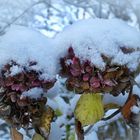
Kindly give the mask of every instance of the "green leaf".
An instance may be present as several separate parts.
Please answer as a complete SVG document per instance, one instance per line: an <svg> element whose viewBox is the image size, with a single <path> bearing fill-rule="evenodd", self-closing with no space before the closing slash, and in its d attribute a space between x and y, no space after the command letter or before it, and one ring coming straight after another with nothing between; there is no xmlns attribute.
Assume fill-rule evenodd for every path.
<svg viewBox="0 0 140 140"><path fill-rule="evenodd" d="M55 110L55 115L58 116L62 116L63 115L61 111L58 109Z"/></svg>
<svg viewBox="0 0 140 140"><path fill-rule="evenodd" d="M70 140L75 140L75 133L71 133L69 139Z"/></svg>
<svg viewBox="0 0 140 140"><path fill-rule="evenodd" d="M102 118L104 114L104 110L102 102L102 98L100 94L99 93L93 94L89 93L86 93L82 94L78 102L77 103L75 110L75 113L74 113L77 120L81 122L82 126L84 126L96 123L98 121Z"/></svg>

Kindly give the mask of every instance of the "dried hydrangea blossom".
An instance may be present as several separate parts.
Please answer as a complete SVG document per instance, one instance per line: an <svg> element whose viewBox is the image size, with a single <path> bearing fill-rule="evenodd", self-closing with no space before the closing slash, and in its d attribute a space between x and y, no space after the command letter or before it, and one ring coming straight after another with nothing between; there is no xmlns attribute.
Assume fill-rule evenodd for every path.
<svg viewBox="0 0 140 140"><path fill-rule="evenodd" d="M110 93L115 96L120 95L118 94L123 93L125 94L125 91L130 90L131 85L130 78L128 78L134 74L125 66L113 65L112 65L106 60L108 59L103 56L103 57L107 64L105 69L106 70L102 71L92 64L91 63L89 60L82 61L76 56L72 47L70 47L68 51L68 53L65 57L61 58L61 64L62 68L61 70L61 74L67 76L67 78L66 85L69 90L75 91L79 93L87 92L96 93Z"/></svg>
<svg viewBox="0 0 140 140"><path fill-rule="evenodd" d="M140 33L120 20L114 19L110 20L100 19L91 19L87 20L84 20L72 25L67 28L62 32L56 36L56 44L58 44L58 52L60 60L61 70L60 72L63 77L66 77L66 86L68 90L81 94L82 94L75 109L75 116L78 121L83 120L79 123L89 124L89 122L94 122L92 117L101 114L102 106L98 112L96 106L98 103L94 102L95 106L90 107L91 102L87 101L97 94L105 96L105 93L108 93L114 96L118 96L121 94L128 95L128 99L124 102L123 106L121 106L112 114L106 118L102 118L104 121L112 118L116 115L121 112L126 122L137 128L138 122L133 118L138 115L131 111L133 106L138 107L138 102L140 95L136 95L132 90L134 85L136 84L134 80L137 72L140 61L140 43L139 36L140 38ZM82 133L80 135L84 134L81 128L79 128L79 132L76 134ZM100 117L95 119L99 121ZM90 95L89 99L86 98ZM78 137L84 137L80 136Z"/></svg>
<svg viewBox="0 0 140 140"><path fill-rule="evenodd" d="M27 129L30 127L34 128L38 133L45 137L47 137L49 133L50 128L50 124L52 120L53 116L53 110L49 107L46 108L45 106L47 102L47 98L43 96L47 91L49 89L54 86L55 80L56 79L48 80L43 80L40 76L43 72L39 71L32 70L32 67L36 65L37 63L32 61L31 63L30 61L28 66L22 66L14 61L10 61L9 63L3 66L0 72L0 89L1 87L0 94L0 116L9 124L13 127L18 128L23 128ZM48 123L46 124L44 122L46 118L42 117L48 113ZM14 69L15 68L16 68L14 74L13 75ZM44 125L47 125L47 127L45 126Z"/></svg>

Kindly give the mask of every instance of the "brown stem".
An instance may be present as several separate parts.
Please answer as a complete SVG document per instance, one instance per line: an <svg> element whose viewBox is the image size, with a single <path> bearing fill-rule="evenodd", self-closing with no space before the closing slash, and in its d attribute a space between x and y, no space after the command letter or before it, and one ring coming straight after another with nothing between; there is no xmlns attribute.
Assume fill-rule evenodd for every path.
<svg viewBox="0 0 140 140"><path fill-rule="evenodd" d="M75 120L75 128L78 140L84 140L84 131L81 124L78 120Z"/></svg>
<svg viewBox="0 0 140 140"><path fill-rule="evenodd" d="M11 139L12 140L23 140L23 135L21 133L16 130L16 128L11 127L11 130L10 128L11 131L10 130Z"/></svg>

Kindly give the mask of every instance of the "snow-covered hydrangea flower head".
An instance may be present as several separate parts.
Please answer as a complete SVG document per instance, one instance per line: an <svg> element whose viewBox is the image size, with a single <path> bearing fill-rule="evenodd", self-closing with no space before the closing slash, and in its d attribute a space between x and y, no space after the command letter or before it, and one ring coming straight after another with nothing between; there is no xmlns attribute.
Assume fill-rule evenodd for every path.
<svg viewBox="0 0 140 140"><path fill-rule="evenodd" d="M59 56L64 56L69 47L73 48L76 55L78 57L82 60L84 60L88 59L93 64L97 67L102 70L105 69L106 63L103 58L102 55L106 56L106 57L110 58L111 64L114 65L118 64L119 65L125 65L132 71L136 70L140 61L140 34L137 30L130 26L126 23L120 20L116 19L108 19L110 20L102 19L89 19L87 20L82 20L77 22L72 25L65 28L65 30L58 34L55 39L56 41L56 46L58 49L57 54L58 52Z"/></svg>
<svg viewBox="0 0 140 140"><path fill-rule="evenodd" d="M132 27L128 25L124 22L120 20L116 19L89 19L87 20L81 20L66 28L60 33L55 37L55 47L58 49L57 54L57 59L60 64L60 73L63 77L66 76L66 85L67 89L76 93L82 94L79 99L75 108L74 114L78 122L82 126L92 125L102 119L107 120L117 115L120 111L122 115L126 122L133 125L138 124L133 119L138 111L132 112L130 108L134 105L138 108L137 100L138 102L139 98L132 90L134 83L134 77L140 63L140 33ZM123 100L123 105L118 107L117 111L116 111L108 117L104 119L104 114L109 109L105 109L105 104L103 104L102 96L104 98L108 92L111 97L116 98L121 97L121 95L125 95L128 97L127 100ZM78 130L83 130L78 128L80 125L77 124ZM110 102L114 104L114 103L110 98Z"/></svg>
<svg viewBox="0 0 140 140"><path fill-rule="evenodd" d="M133 72L137 70L140 62L140 34L139 32L122 21L117 19L112 19L108 20L104 19L90 19L86 20L82 20L68 27L63 31L56 36L55 39L56 46L58 50L58 60L60 60L62 76L67 75L68 79L66 82L67 88L71 90L75 90L76 92L81 93L85 91L92 92L109 92L115 96L129 89L131 84L129 77L133 75Z"/></svg>
<svg viewBox="0 0 140 140"><path fill-rule="evenodd" d="M53 55L51 47L51 43L49 39L37 32L27 28L19 26L12 26L4 35L0 37L0 114L12 127L21 128L21 127L27 129L31 127L38 131L43 137L47 138L50 130L50 124L52 120L53 116L53 110L48 106L46 107L47 98L44 95L46 94L47 90L54 86L55 81L55 69L53 61L54 61ZM43 123L47 120L47 124Z"/></svg>

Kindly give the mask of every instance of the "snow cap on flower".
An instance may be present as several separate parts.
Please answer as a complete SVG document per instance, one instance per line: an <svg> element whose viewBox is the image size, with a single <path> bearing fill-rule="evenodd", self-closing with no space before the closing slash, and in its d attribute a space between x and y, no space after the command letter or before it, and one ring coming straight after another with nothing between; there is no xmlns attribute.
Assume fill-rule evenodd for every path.
<svg viewBox="0 0 140 140"><path fill-rule="evenodd" d="M58 34L55 39L56 46L58 51L57 52L59 56L57 57L61 57L64 56L69 47L71 46L74 50L76 56L83 60L87 60L87 59L92 62L95 66L102 70L105 68L106 64L103 59L102 57L103 55L107 57L111 60L111 64L126 65L132 71L136 70L137 67L140 61L140 34L137 30L130 26L126 23L120 20L116 19L108 19L110 20L102 19L89 19L87 20L82 20L77 22L72 25L67 27L64 31Z"/></svg>
<svg viewBox="0 0 140 140"><path fill-rule="evenodd" d="M36 65L34 65L33 64L32 69L36 71L40 71L43 73L39 76L43 79L51 79L53 76L54 78L56 73L55 68L55 56L56 52L53 51L51 40L44 36L40 33L32 29L21 26L14 26L14 25L9 28L6 31L4 35L0 36L0 69L6 64L10 62L11 60L19 64L21 65L19 66L24 66L28 67L29 63L32 62L36 62ZM18 73L22 71L21 67L13 66L11 69L11 74L13 75Z"/></svg>

